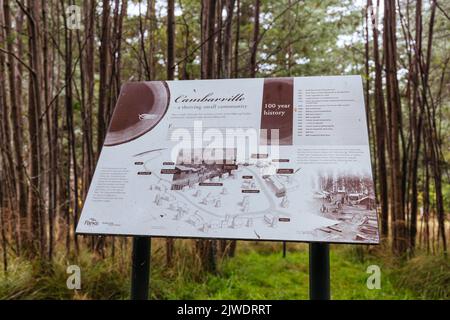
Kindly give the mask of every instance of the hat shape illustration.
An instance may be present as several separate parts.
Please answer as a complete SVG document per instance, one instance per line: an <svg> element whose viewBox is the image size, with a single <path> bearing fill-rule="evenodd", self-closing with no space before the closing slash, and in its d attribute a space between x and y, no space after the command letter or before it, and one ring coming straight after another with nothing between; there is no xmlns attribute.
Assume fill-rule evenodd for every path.
<svg viewBox="0 0 450 320"><path fill-rule="evenodd" d="M131 82L123 85L117 102L115 108L104 144L106 146L112 146L126 143L139 137L153 129L160 121L164 116L168 108L170 97L169 89L166 82L162 81L155 81L151 82Z"/></svg>

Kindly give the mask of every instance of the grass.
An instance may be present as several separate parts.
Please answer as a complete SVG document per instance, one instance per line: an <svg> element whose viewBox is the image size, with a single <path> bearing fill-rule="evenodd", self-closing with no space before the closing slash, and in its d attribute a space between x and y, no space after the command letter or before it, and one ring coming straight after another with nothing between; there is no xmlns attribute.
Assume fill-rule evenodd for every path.
<svg viewBox="0 0 450 320"><path fill-rule="evenodd" d="M440 256L417 256L411 260L404 266L393 272L397 280L397 284L402 287L408 287L412 291L418 293L418 297L424 299L441 299L450 300L450 266L447 258Z"/></svg>
<svg viewBox="0 0 450 320"><path fill-rule="evenodd" d="M167 268L164 263L163 242L153 246L151 278L151 299L308 299L308 251L306 245L288 244L289 251L286 258L281 258L281 245L277 243L239 243L237 256L219 263L219 270L217 274L202 273L190 245L178 244L176 264L171 268ZM330 259L331 265L331 281L332 299L450 299L450 261L444 257L421 254L405 263L399 263L379 247L374 253L360 247L344 246L332 246ZM117 257L113 258L100 259L84 250L75 263L61 257L57 258L52 267L33 264L20 259L11 260L8 274L0 273L0 299L128 299L130 286L128 261L122 261ZM67 277L66 268L70 264L78 264L82 271L82 289L75 291L67 289L66 284ZM366 271L368 266L377 264L381 270L381 289L369 290L365 284L369 275Z"/></svg>

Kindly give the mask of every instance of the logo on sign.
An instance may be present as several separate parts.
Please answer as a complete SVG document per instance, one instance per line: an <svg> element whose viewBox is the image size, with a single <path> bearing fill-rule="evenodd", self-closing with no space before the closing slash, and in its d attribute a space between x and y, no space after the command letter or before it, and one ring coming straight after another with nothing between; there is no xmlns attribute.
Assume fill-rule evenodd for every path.
<svg viewBox="0 0 450 320"><path fill-rule="evenodd" d="M98 225L98 221L96 219L92 218L91 218L87 220L85 220L84 224L88 226L96 226Z"/></svg>

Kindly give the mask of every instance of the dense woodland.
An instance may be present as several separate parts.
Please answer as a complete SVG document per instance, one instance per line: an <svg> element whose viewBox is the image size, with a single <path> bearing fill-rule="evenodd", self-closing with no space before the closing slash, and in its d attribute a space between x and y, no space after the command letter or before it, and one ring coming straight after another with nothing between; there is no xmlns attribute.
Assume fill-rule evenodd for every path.
<svg viewBox="0 0 450 320"><path fill-rule="evenodd" d="M98 0L72 1L0 0L0 239L3 268L7 271L9 260L19 257L52 263L56 255L76 256L83 249L101 257L114 256L119 250L130 252L130 240L125 238L76 236L74 232L121 85L126 81L357 74L363 75L374 174L383 244L399 258L409 259L420 249L434 255L447 252L449 232L448 215L450 208L449 162L450 80L450 2L440 0L419 0L315 1L286 0L280 1L254 0L174 0L164 1ZM183 240L188 242L206 270L214 271L219 258L234 255L235 241ZM164 240L166 263L172 265L175 254L177 240Z"/></svg>

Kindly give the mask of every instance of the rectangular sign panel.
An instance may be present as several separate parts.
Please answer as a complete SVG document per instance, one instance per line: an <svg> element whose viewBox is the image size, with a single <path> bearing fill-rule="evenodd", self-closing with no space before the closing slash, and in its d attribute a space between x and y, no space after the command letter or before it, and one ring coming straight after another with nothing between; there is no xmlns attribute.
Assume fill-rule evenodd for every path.
<svg viewBox="0 0 450 320"><path fill-rule="evenodd" d="M137 82L127 83L122 87L77 229L77 233L96 234L135 235L264 240L312 241L352 243L378 243L379 236L361 76L331 76L327 77Z"/></svg>

